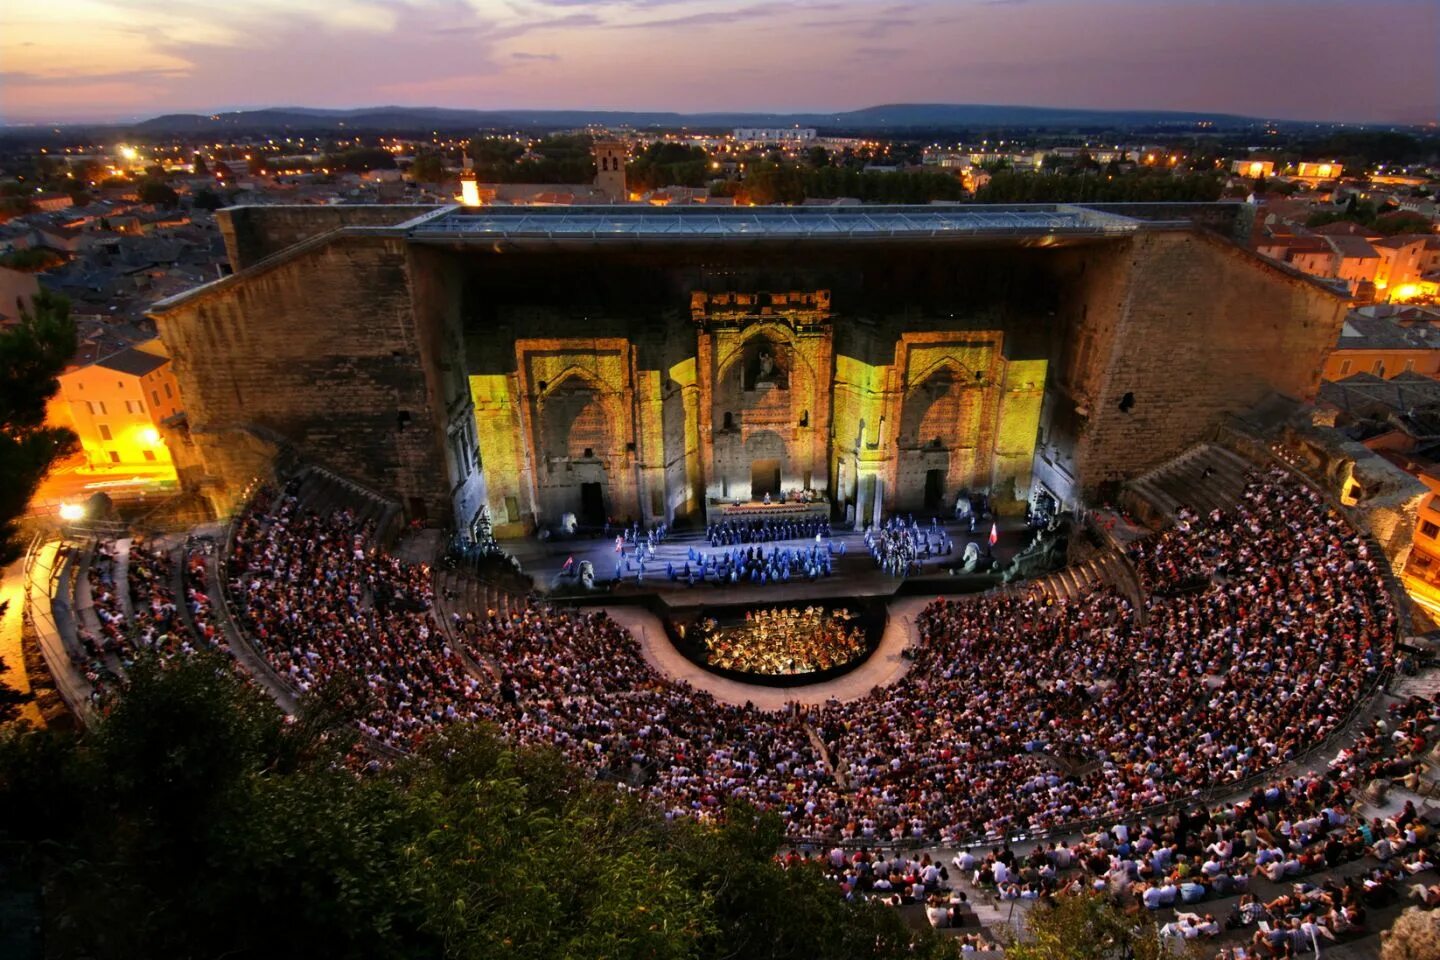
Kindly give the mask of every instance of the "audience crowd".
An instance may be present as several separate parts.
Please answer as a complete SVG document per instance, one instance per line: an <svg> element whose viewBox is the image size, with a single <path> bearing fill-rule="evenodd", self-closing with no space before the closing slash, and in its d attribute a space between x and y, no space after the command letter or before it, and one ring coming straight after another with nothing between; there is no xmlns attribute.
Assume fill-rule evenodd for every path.
<svg viewBox="0 0 1440 960"><path fill-rule="evenodd" d="M215 630L209 618L210 602L204 591L203 557L187 554L187 571L183 580L190 623L182 615L174 595L175 567L171 546L135 538L125 555L126 567L125 587L130 605L128 617L118 582L120 548L116 541L100 540L86 572L99 633L86 628L83 610L76 631L86 659L81 666L97 701L102 701L119 687L129 667L142 652L154 653L163 659L189 655L201 648L216 648Z"/></svg>
<svg viewBox="0 0 1440 960"><path fill-rule="evenodd" d="M1161 802L1191 798L1273 768L1331 733L1390 660L1395 617L1377 565L1360 539L1308 489L1273 474L1253 481L1234 515L1186 516L1182 525L1135 549L1134 559L1149 592L1143 612L1106 588L1069 602L1008 592L930 605L918 620L922 642L904 679L861 700L818 710L810 719L845 778L841 789L795 717L724 705L653 673L628 633L602 616L522 606L508 616L465 614L455 624L460 643L490 669L478 671L453 651L432 617L428 571L380 555L344 511L324 519L299 510L292 496L242 522L230 566L242 621L281 672L303 690L338 672L362 676L377 698L365 729L385 742L403 748L436 723L471 717L491 718L522 740L553 743L590 769L652 795L674 815L710 816L730 797L744 797L782 813L793 836L834 836L876 841L981 837L1035 832L1078 820L1122 816ZM1204 576L1206 588L1167 594L1170 583ZM761 547L741 548L747 563Z"/></svg>
<svg viewBox="0 0 1440 960"><path fill-rule="evenodd" d="M282 678L303 694L334 678L361 680L371 700L359 725L364 733L390 748L407 749L437 723L478 718L486 690L479 673L468 671L433 619L430 570L426 565L408 565L382 553L369 540L370 528L357 529L353 511L341 510L324 517L302 510L292 491L273 502L263 493L236 528L229 564L232 596L241 625Z"/></svg>
<svg viewBox="0 0 1440 960"><path fill-rule="evenodd" d="M1015 590L930 604L917 619L920 642L904 678L855 702L777 714L726 704L652 670L634 636L604 615L519 603L506 611L457 611L438 623L429 568L388 557L349 509L315 514L291 490L261 493L237 522L227 572L236 622L285 681L303 693L336 678L360 679L369 696L358 726L376 742L404 750L451 721L489 720L520 744L549 744L595 775L655 800L668 816L714 820L733 799L778 812L791 838L863 842L859 852L830 851L826 866L848 894L919 904L934 925L957 925L967 910L949 883L951 870L1002 900L1038 899L1088 889L1107 892L1137 910L1177 908L1164 935L1189 940L1254 926L1254 936L1231 957L1278 957L1364 927L1365 909L1393 896L1440 903L1440 884L1423 883L1439 859L1430 827L1410 807L1386 820L1357 815L1358 790L1373 779L1410 783L1440 715L1435 702L1414 697L1359 730L1328 770L1278 779L1219 807L1204 802L1262 777L1335 732L1392 661L1396 619L1377 555L1311 490L1273 472L1251 479L1235 512L1183 513L1175 527L1130 549L1142 585L1143 609L1104 586L1069 601ZM101 635L86 637L93 657L130 660L141 647L172 654L214 643L213 609L198 544L184 556L182 609L171 554L139 544L131 551L128 581L133 623L126 624L111 557L100 551L88 574ZM744 625L757 639L745 652L717 634L716 662L734 669L794 671L840 663L863 638L844 618L813 608L754 612ZM682 574L757 583L830 572L831 545L766 549L752 544L692 556ZM882 568L951 550L943 531L896 519L866 537ZM898 840L997 843L989 854L963 853L950 865L885 854L881 847ZM1072 843L1044 843L1022 857L1004 841L1083 821L1112 824ZM1380 864L1347 880L1305 878L1364 856ZM1205 911L1207 899L1249 894L1232 915ZM1291 885L1280 897L1252 895L1259 882Z"/></svg>

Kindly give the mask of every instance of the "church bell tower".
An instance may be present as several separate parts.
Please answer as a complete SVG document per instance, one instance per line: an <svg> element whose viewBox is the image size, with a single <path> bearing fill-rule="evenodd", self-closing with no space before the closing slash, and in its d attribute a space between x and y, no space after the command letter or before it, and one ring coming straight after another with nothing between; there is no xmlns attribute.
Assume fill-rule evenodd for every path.
<svg viewBox="0 0 1440 960"><path fill-rule="evenodd" d="M593 145L593 152L597 169L595 185L612 203L625 202L628 198L626 183L625 164L628 153L627 145L623 141L615 140L596 140Z"/></svg>

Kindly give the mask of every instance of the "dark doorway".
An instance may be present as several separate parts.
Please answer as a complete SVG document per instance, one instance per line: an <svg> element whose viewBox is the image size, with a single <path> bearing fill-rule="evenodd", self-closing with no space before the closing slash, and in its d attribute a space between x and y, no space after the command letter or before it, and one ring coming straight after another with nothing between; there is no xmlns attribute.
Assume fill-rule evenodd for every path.
<svg viewBox="0 0 1440 960"><path fill-rule="evenodd" d="M941 469L931 469L926 472L924 495L924 509L929 510L937 510L941 508L944 501L944 493L945 471Z"/></svg>
<svg viewBox="0 0 1440 960"><path fill-rule="evenodd" d="M598 482L581 483L581 499L580 522L586 526L595 527L602 527L606 517L604 500L603 485Z"/></svg>
<svg viewBox="0 0 1440 960"><path fill-rule="evenodd" d="M757 500L762 499L767 493L774 497L780 493L780 464L778 459L760 459L752 461L752 469L751 498Z"/></svg>
<svg viewBox="0 0 1440 960"><path fill-rule="evenodd" d="M408 500L408 510L411 521L419 521L423 523L427 521L427 512L425 503L422 497L410 497Z"/></svg>

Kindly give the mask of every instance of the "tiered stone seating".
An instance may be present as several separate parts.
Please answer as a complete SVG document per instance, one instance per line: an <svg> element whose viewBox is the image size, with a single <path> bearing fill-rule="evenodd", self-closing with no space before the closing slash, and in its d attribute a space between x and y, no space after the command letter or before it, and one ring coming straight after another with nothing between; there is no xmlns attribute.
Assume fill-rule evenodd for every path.
<svg viewBox="0 0 1440 960"><path fill-rule="evenodd" d="M352 509L356 516L356 527L361 530L368 524L372 525L376 542L384 546L393 535L395 525L400 516L400 505L322 467L310 467L302 476L298 494L302 508L323 514L344 508Z"/></svg>
<svg viewBox="0 0 1440 960"><path fill-rule="evenodd" d="M1155 526L1169 525L1183 506L1204 514L1216 509L1229 510L1236 505L1244 489L1246 476L1255 469L1254 465L1232 452L1215 444L1201 443L1174 459L1127 483L1120 503L1137 517Z"/></svg>
<svg viewBox="0 0 1440 960"><path fill-rule="evenodd" d="M1109 585L1115 587L1128 596L1135 593L1134 575L1124 557L1115 550L1107 550L1094 556L1066 566L1050 574L1024 584L1022 589L1034 591L1059 599L1077 599L1092 592L1098 587Z"/></svg>

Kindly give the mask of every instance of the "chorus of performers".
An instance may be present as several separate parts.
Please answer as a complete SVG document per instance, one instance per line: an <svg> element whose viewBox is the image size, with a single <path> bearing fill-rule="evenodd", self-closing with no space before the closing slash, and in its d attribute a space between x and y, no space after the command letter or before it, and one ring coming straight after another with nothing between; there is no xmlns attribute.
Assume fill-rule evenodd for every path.
<svg viewBox="0 0 1440 960"><path fill-rule="evenodd" d="M793 518L738 520L727 520L707 525L706 537L712 548L744 544L802 539L827 538L832 534L828 518L818 517Z"/></svg>
<svg viewBox="0 0 1440 960"><path fill-rule="evenodd" d="M865 542L877 566L890 576L903 577L920 570L924 560L951 555L954 551L954 542L936 518L932 518L928 525L923 525L911 517L893 517L877 527L869 527L865 533Z"/></svg>
<svg viewBox="0 0 1440 960"><path fill-rule="evenodd" d="M616 560L615 577L617 581L633 577L641 584L648 577L662 577L672 582L693 585L698 583L763 585L803 580L813 581L833 574L835 558L844 555L846 545L828 543L764 548L757 545L738 547L709 552L691 547L682 562L666 561L662 564L643 548L633 556L622 554Z"/></svg>

